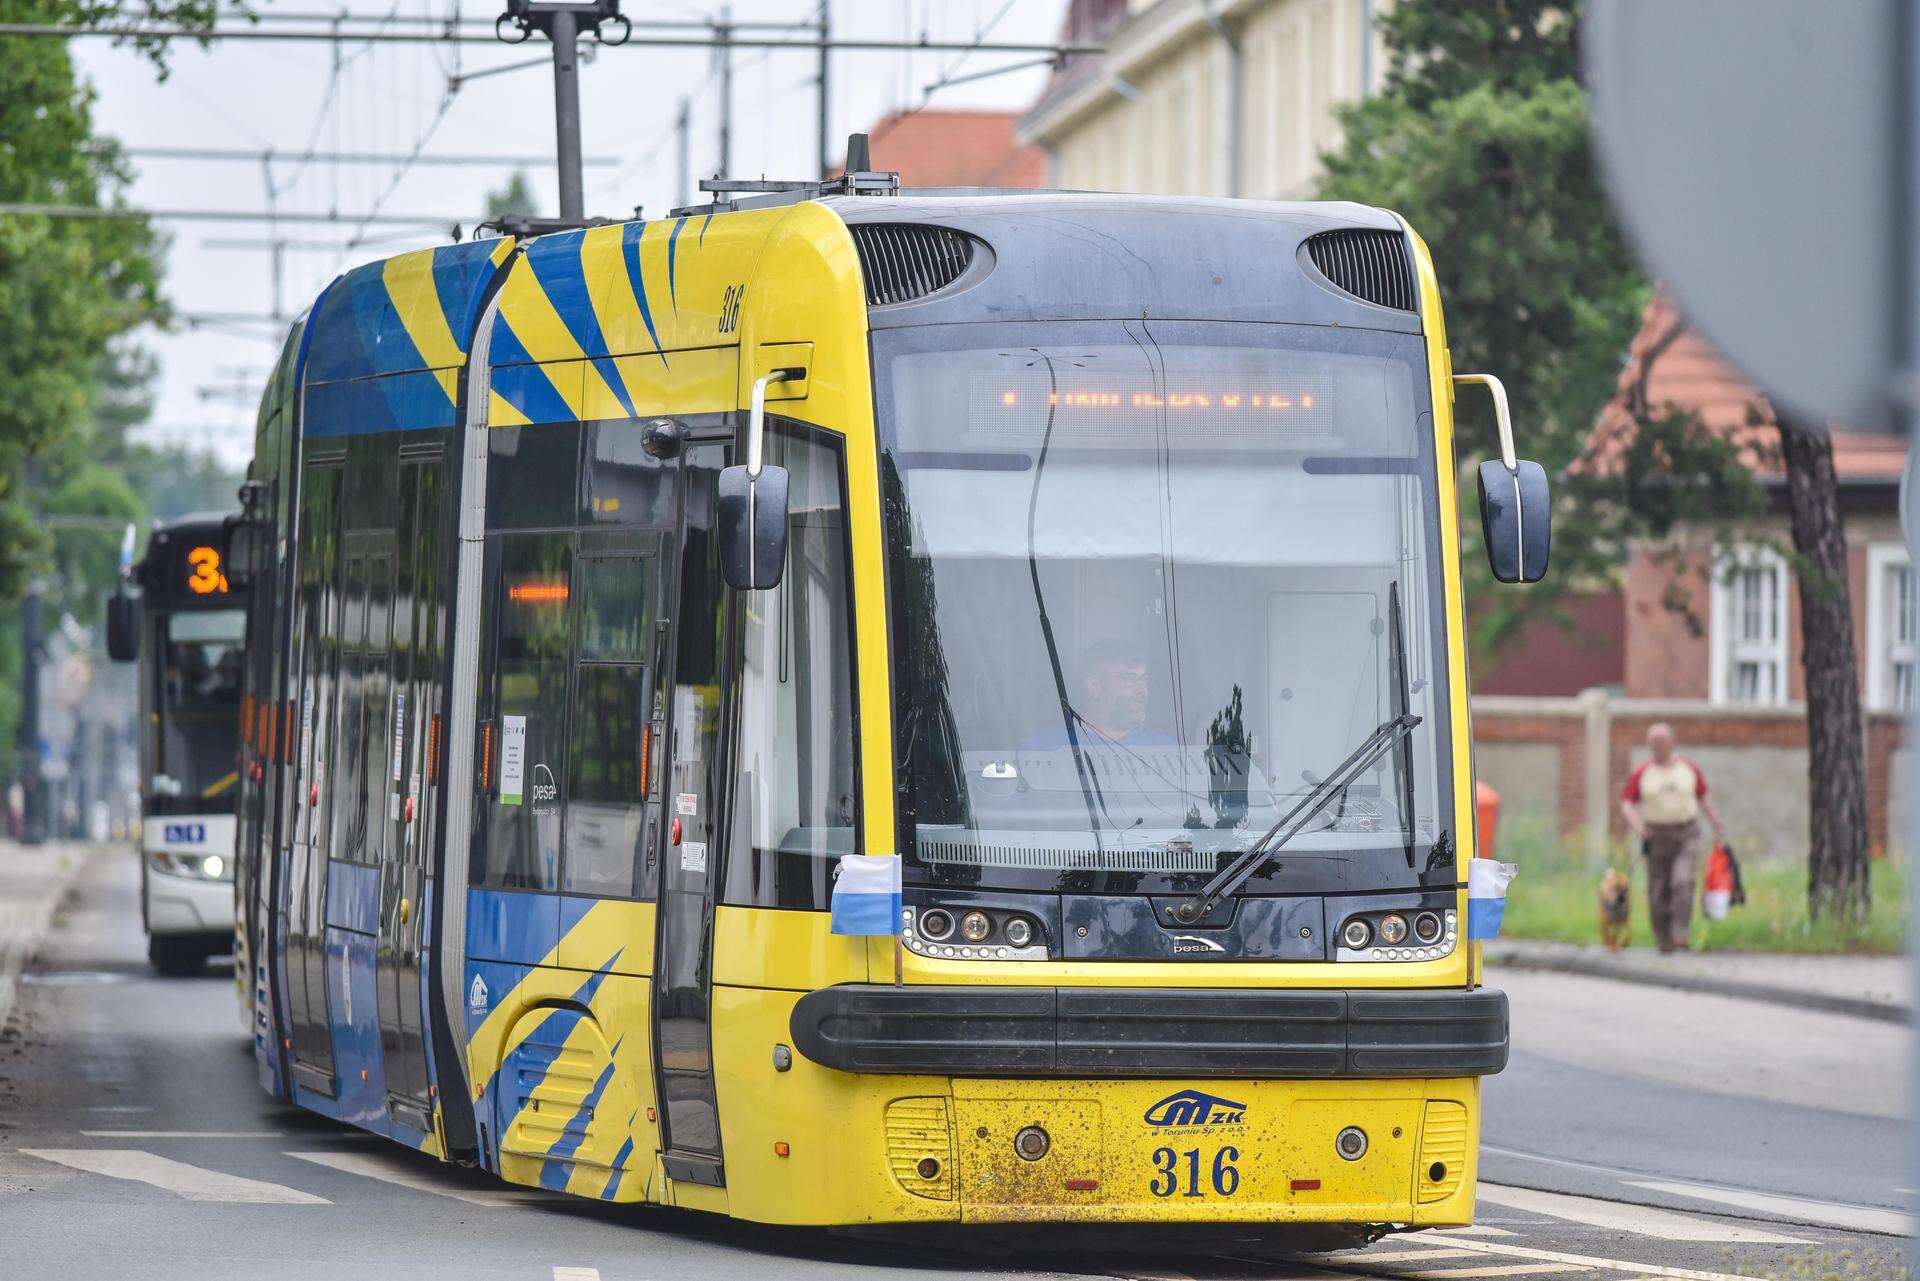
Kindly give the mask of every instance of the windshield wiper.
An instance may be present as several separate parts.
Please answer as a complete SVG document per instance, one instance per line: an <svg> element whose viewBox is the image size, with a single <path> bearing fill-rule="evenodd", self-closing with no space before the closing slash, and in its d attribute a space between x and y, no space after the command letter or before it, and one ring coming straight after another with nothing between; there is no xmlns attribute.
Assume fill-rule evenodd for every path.
<svg viewBox="0 0 1920 1281"><path fill-rule="evenodd" d="M1423 719L1408 712L1384 721L1348 757L1227 867L1220 870L1201 890L1175 907L1174 917L1185 924L1202 919L1220 899L1238 889L1254 872L1316 817L1356 779L1402 741Z"/></svg>

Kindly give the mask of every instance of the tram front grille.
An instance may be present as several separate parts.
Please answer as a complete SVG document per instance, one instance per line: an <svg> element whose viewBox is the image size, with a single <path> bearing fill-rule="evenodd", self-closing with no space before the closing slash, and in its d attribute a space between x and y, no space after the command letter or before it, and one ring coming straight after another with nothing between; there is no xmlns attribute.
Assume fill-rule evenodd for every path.
<svg viewBox="0 0 1920 1281"><path fill-rule="evenodd" d="M954 1189L947 1101L940 1097L897 1099L888 1105L885 1122L888 1162L895 1180L910 1193L932 1199L953 1200Z"/></svg>
<svg viewBox="0 0 1920 1281"><path fill-rule="evenodd" d="M974 259L974 240L949 228L913 224L857 223L850 227L862 272L868 306L897 304L924 298L955 283Z"/></svg>
<svg viewBox="0 0 1920 1281"><path fill-rule="evenodd" d="M1468 1120L1465 1106L1459 1102L1429 1101L1426 1107L1420 1147L1420 1168L1418 1172L1418 1199L1422 1204L1444 1200L1458 1190L1464 1177L1468 1142Z"/></svg>
<svg viewBox="0 0 1920 1281"><path fill-rule="evenodd" d="M1333 284L1350 294L1377 305L1403 311L1415 310L1415 289L1406 238L1401 232L1361 229L1342 229L1316 234L1305 241L1307 253L1316 268Z"/></svg>

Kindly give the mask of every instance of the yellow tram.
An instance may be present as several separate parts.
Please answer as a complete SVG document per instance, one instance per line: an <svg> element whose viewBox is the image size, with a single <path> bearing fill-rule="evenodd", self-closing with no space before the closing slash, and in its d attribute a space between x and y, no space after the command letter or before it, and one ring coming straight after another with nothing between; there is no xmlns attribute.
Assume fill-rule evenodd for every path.
<svg viewBox="0 0 1920 1281"><path fill-rule="evenodd" d="M1116 1222L1336 1225L1361 1232L1472 1221L1480 1078L1506 1062L1506 998L1475 984L1465 885L1474 842L1451 370L1428 251L1397 216L1365 207L1072 194L896 192L885 174L714 202L658 220L446 246L360 267L332 284L293 333L264 405L235 561L253 568L242 767L240 930L261 1084L298 1104L522 1184L789 1224ZM1482 510L1498 575L1537 579L1547 554L1545 478L1514 456L1501 397L1502 458L1481 466ZM834 932L855 876L878 882L873 933Z"/></svg>

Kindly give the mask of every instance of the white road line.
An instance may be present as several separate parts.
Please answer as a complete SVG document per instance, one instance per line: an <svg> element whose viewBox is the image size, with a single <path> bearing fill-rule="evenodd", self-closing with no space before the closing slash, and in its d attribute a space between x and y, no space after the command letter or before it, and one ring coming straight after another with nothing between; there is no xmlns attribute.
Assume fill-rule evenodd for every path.
<svg viewBox="0 0 1920 1281"><path fill-rule="evenodd" d="M21 1154L109 1177L145 1183L193 1201L247 1204L316 1205L332 1204L328 1200L290 1187L209 1170L139 1150L119 1149L21 1149Z"/></svg>
<svg viewBox="0 0 1920 1281"><path fill-rule="evenodd" d="M1509 1237L1517 1235L1505 1229L1484 1225L1474 1225L1444 1229L1430 1229L1422 1231L1419 1239L1426 1239L1439 1236L1495 1237Z"/></svg>
<svg viewBox="0 0 1920 1281"><path fill-rule="evenodd" d="M1413 1248L1382 1250L1387 1242L1380 1242L1369 1248L1367 1261L1397 1264L1411 1262L1478 1257L1475 1251L1458 1248Z"/></svg>
<svg viewBox="0 0 1920 1281"><path fill-rule="evenodd" d="M136 1138L157 1139L273 1139L284 1137L282 1133L274 1131L207 1131L111 1129L107 1130L83 1130L79 1132L83 1137L126 1139Z"/></svg>
<svg viewBox="0 0 1920 1281"><path fill-rule="evenodd" d="M1757 1211L1779 1217L1856 1231L1893 1236L1910 1236L1916 1223L1911 1216L1896 1211L1681 1182L1651 1180L1631 1182L1632 1186L1676 1196L1708 1201Z"/></svg>
<svg viewBox="0 0 1920 1281"><path fill-rule="evenodd" d="M478 1190L461 1187L423 1174L400 1163L398 1157L381 1154L342 1152L288 1152L286 1155L338 1171L452 1199L470 1204L494 1208L544 1203L557 1199L546 1194L508 1190Z"/></svg>
<svg viewBox="0 0 1920 1281"><path fill-rule="evenodd" d="M598 1268L554 1265L552 1269L552 1281L602 1281Z"/></svg>
<svg viewBox="0 0 1920 1281"><path fill-rule="evenodd" d="M1722 1224L1666 1210L1590 1198L1480 1182L1477 1193L1479 1201L1595 1227L1668 1241L1810 1245L1815 1241L1772 1233L1757 1228Z"/></svg>
<svg viewBox="0 0 1920 1281"><path fill-rule="evenodd" d="M1568 1268L1602 1268L1628 1272L1637 1278L1657 1278L1673 1281L1762 1281L1748 1276L1640 1263L1540 1249L1502 1242L1489 1242L1461 1239L1460 1244L1465 1248L1487 1255L1560 1264Z"/></svg>
<svg viewBox="0 0 1920 1281"><path fill-rule="evenodd" d="M1496 1265L1467 1268L1435 1269L1408 1274L1410 1281L1438 1281L1449 1278L1486 1278L1545 1274L1550 1273L1563 1274L1570 1271L1591 1271L1589 1267L1534 1263L1530 1264Z"/></svg>

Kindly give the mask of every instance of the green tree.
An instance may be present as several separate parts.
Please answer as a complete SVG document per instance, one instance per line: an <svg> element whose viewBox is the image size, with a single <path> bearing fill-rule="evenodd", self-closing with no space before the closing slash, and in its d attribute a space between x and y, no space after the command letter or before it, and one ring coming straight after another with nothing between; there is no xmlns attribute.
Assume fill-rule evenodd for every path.
<svg viewBox="0 0 1920 1281"><path fill-rule="evenodd" d="M1524 452L1558 476L1578 455L1598 412L1613 390L1620 361L1650 291L1602 190L1588 129L1587 101L1577 79L1575 7L1545 0L1503 0L1462 6L1441 0L1402 0L1379 20L1391 59L1384 92L1342 111L1343 142L1324 158L1323 196L1385 206L1405 215L1431 248L1444 299L1454 369L1498 373L1509 390ZM1495 591L1481 555L1467 557L1476 650L1484 659L1570 586L1608 569L1614 556L1577 521L1562 520L1555 530L1555 572L1540 589ZM1493 451L1491 418L1477 392L1462 398L1462 454L1472 461ZM1463 527L1478 540L1471 485L1463 487Z"/></svg>
<svg viewBox="0 0 1920 1281"><path fill-rule="evenodd" d="M538 217L539 213L537 202L533 195L524 170L515 170L502 188L489 192L486 198L487 219L491 221L504 217Z"/></svg>

